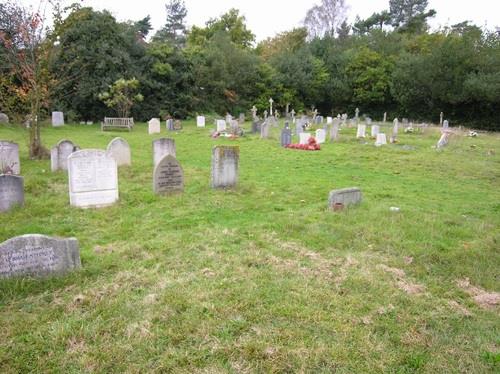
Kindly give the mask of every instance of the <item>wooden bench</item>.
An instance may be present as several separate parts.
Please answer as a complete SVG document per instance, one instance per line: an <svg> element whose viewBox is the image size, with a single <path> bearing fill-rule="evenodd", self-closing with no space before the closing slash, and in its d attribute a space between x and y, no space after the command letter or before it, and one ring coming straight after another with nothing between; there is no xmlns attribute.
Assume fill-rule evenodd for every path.
<svg viewBox="0 0 500 374"><path fill-rule="evenodd" d="M107 129L121 128L125 128L131 131L134 125L134 121L133 118L113 118L105 117L104 120L105 121L101 123L101 130L103 131Z"/></svg>

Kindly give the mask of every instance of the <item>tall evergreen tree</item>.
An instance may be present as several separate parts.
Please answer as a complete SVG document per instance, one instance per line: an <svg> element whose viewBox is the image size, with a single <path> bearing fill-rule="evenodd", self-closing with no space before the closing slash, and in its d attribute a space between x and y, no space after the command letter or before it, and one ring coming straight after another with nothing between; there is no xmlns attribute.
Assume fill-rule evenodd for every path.
<svg viewBox="0 0 500 374"><path fill-rule="evenodd" d="M185 19L187 15L187 10L185 6L184 0L169 0L171 1L165 5L167 14L166 22L162 29L158 31L154 38L157 41L168 41L178 47L184 46L186 39L186 28Z"/></svg>

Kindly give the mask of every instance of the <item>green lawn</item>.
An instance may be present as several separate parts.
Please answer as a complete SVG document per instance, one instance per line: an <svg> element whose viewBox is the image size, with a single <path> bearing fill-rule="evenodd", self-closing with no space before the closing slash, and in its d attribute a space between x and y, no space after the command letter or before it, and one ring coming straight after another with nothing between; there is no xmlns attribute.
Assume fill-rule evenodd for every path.
<svg viewBox="0 0 500 374"><path fill-rule="evenodd" d="M456 137L441 153L433 149L440 135L430 128L425 134L400 134L400 143L379 148L354 140L355 129L342 129L340 143L323 145L320 152L281 149L278 129L272 129L271 139L261 140L254 134L235 140L209 138L210 128L196 129L194 122L185 122L183 131L167 134L162 122L162 135L148 136L146 124L137 124L132 132L101 132L97 125L43 129L43 143L50 148L65 137L85 148L104 148L113 137L123 136L132 148L133 167L119 169L119 204L99 210L85 210L69 207L67 174L50 172L50 161L30 161L27 156L27 133L16 127L0 127L0 139L17 141L21 148L21 167L25 182L25 207L1 215L0 242L28 232L79 239L83 270L61 278L0 281L0 373L148 372L203 373L305 372L326 373L483 373L500 371L500 330L499 305L493 305L500 290L500 135L482 134L477 138ZM152 138L175 137L178 158L185 172L185 192L179 196L155 196L152 191ZM218 143L240 145L240 177L238 189L230 191L210 190L211 148ZM335 214L326 209L329 190L354 186L363 189L363 204ZM401 208L400 212L390 212L392 206Z"/></svg>

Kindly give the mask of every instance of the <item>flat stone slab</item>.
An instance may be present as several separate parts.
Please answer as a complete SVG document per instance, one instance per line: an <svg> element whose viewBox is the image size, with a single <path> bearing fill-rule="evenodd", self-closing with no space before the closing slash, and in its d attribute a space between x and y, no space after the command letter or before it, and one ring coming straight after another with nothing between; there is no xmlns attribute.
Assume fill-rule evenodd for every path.
<svg viewBox="0 0 500 374"><path fill-rule="evenodd" d="M339 203L344 205L345 208L349 205L357 204L361 203L362 199L362 194L360 189L356 187L348 188L334 190L330 191L328 201L328 205L330 209L334 208L335 204Z"/></svg>
<svg viewBox="0 0 500 374"><path fill-rule="evenodd" d="M81 263L78 242L76 238L55 238L43 235L35 234L29 234L12 238L0 244L0 278L8 278L25 276L40 277L63 274L73 270L81 268Z"/></svg>
<svg viewBox="0 0 500 374"><path fill-rule="evenodd" d="M0 175L0 212L8 211L16 206L24 206L24 182L23 177L11 175Z"/></svg>

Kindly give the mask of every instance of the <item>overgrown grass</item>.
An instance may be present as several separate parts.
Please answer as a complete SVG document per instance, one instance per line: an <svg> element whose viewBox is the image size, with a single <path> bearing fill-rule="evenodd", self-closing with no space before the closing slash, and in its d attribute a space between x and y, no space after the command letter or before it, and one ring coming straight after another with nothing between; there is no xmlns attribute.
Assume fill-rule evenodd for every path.
<svg viewBox="0 0 500 374"><path fill-rule="evenodd" d="M132 147L133 166L119 171L120 203L101 210L80 210L69 206L67 174L50 172L50 161L32 161L27 158L26 133L17 127L0 128L0 138L20 143L26 206L1 215L0 241L27 233L79 238L83 270L63 277L39 280L19 279L0 282L0 371L4 373L35 372L286 372L393 373L494 372L500 370L499 308L476 305L474 291L500 292L500 141L498 134L481 134L477 139L458 137L441 153L432 148L439 136L434 129L422 134L400 135L400 144L377 148L354 140L355 129L342 129L340 143L324 145L318 153L279 148L279 129L273 129L271 140L261 140L252 134L238 140L210 139L208 129L198 129L189 121L181 132L157 135L148 137L145 124L140 124L131 132L101 132L97 126L69 126L43 129L43 142L50 147L66 137L84 148L104 148L114 136L123 136ZM175 137L178 158L185 172L185 193L169 197L155 196L152 191L152 138ZM239 188L231 191L212 191L209 186L211 148L217 144L236 144L241 147ZM338 213L328 212L326 205L330 189L359 186L365 199L360 206ZM390 212L391 205L402 208L400 212Z"/></svg>

